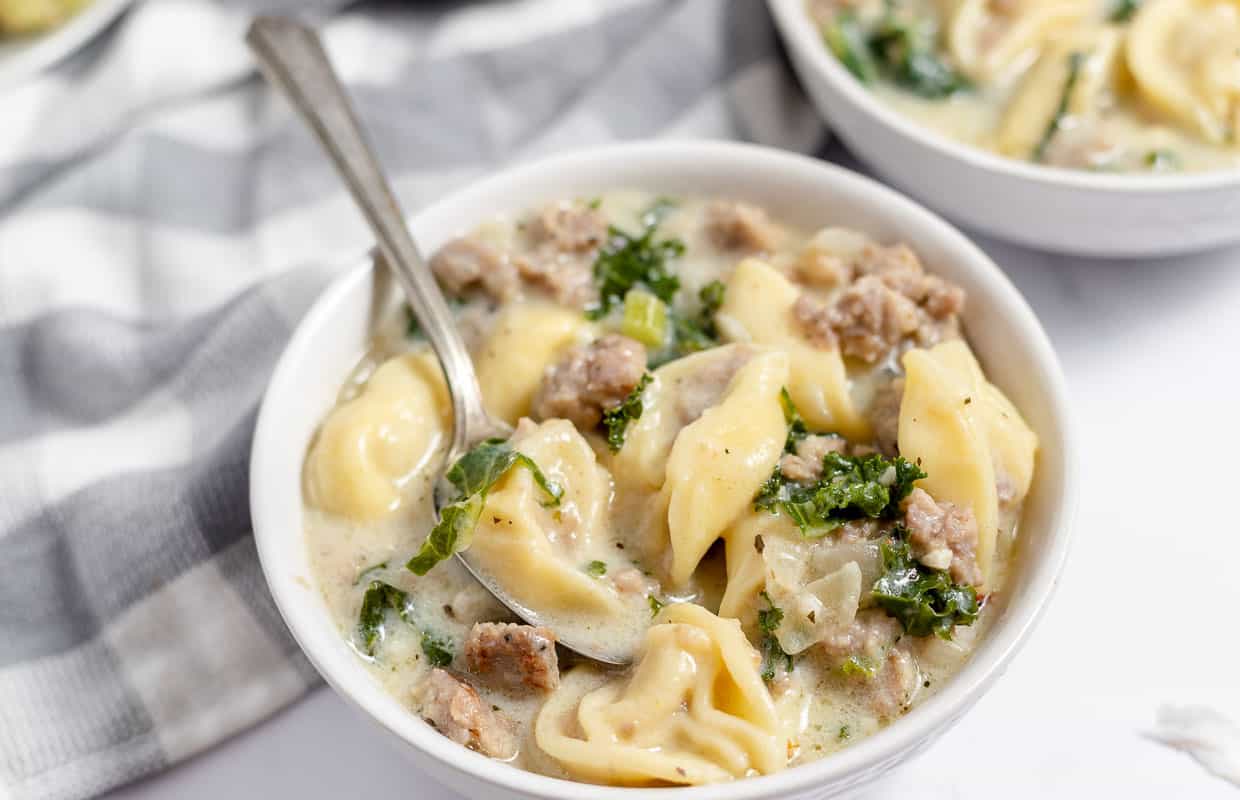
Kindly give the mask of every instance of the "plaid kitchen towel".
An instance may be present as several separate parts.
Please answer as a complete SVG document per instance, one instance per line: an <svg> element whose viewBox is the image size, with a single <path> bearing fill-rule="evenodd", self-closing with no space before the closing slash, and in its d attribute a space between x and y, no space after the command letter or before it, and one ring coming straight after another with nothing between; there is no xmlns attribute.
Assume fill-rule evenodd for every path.
<svg viewBox="0 0 1240 800"><path fill-rule="evenodd" d="M291 702L317 680L285 630L263 584L252 541L247 504L247 461L256 408L270 370L293 326L332 274L330 253L360 252L368 237L328 166L288 109L256 77L240 39L251 13L282 9L277 1L150 0L137 5L104 36L52 73L4 97L0 121L0 798L77 798L91 796L187 757ZM511 162L588 144L650 136L742 138L802 151L816 150L825 134L790 77L760 0L517 0L502 3L361 5L333 14L333 1L284 0L284 6L320 16L333 54L408 208L414 209L471 178Z"/></svg>

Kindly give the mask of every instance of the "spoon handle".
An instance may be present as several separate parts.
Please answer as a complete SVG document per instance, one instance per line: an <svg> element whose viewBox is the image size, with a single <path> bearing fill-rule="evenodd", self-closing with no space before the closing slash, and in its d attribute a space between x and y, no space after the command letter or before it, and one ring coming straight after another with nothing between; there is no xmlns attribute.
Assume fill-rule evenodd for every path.
<svg viewBox="0 0 1240 800"><path fill-rule="evenodd" d="M470 445L470 435L493 427L486 415L476 374L447 304L409 232L402 211L360 127L351 104L316 32L293 19L262 15L254 20L245 38L269 83L278 88L307 122L330 157L372 229L385 262L395 274L444 369L452 398L455 424L451 453L459 455Z"/></svg>

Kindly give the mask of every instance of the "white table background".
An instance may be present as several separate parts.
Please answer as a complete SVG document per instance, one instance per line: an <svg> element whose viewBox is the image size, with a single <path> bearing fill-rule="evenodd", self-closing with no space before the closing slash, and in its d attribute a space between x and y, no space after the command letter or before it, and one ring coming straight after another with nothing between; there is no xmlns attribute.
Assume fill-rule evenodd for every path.
<svg viewBox="0 0 1240 800"><path fill-rule="evenodd" d="M915 796L932 800L1109 796L1131 798L1235 798L1236 788L1208 774L1189 757L1144 738L1162 704L1201 704L1240 720L1240 649L1234 629L1240 600L1240 525L1232 503L1240 499L1240 422L1240 249L1146 263L1093 261L1035 253L983 240L983 244L1023 291L1046 326L1062 360L1075 404L1084 482L1074 548L1061 588L1031 641L999 683L958 726L872 796ZM300 797L306 800L360 796L448 800L457 796L415 772L385 740L386 735L325 688L258 727L163 774L117 792L116 798Z"/></svg>

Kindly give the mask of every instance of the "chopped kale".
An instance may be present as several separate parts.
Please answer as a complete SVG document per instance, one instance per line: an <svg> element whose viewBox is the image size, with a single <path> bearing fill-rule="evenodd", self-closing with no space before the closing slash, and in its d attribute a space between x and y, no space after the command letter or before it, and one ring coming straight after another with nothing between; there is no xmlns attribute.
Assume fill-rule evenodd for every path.
<svg viewBox="0 0 1240 800"><path fill-rule="evenodd" d="M760 649L762 656L762 679L770 683L775 677L777 664L782 661L786 672L791 672L793 668L793 656L784 651L775 634L784 616L782 609L776 607L767 593L763 591L760 595L768 607L764 609L759 609L757 615L757 626L761 634Z"/></svg>
<svg viewBox="0 0 1240 800"><path fill-rule="evenodd" d="M649 364L652 368L692 353L712 348L719 345L719 336L715 321L715 315L724 300L725 285L718 281L712 281L700 289L698 294L699 306L697 314L687 314L672 308L668 312L671 323L671 340L667 347L652 356Z"/></svg>
<svg viewBox="0 0 1240 800"><path fill-rule="evenodd" d="M873 60L867 35L854 13L850 11L841 11L829 22L822 27L822 36L827 46L840 62L862 83L870 83L875 79L877 70Z"/></svg>
<svg viewBox="0 0 1240 800"><path fill-rule="evenodd" d="M666 604L658 599L655 595L651 594L647 596L648 604L650 608L652 618L656 616Z"/></svg>
<svg viewBox="0 0 1240 800"><path fill-rule="evenodd" d="M423 632L421 638L421 648L431 665L437 667L446 667L452 662L454 657L450 646L450 642L429 632Z"/></svg>
<svg viewBox="0 0 1240 800"><path fill-rule="evenodd" d="M926 475L917 466L899 456L889 460L880 454L861 456L848 456L833 451L824 457L822 477L811 485L786 479L778 467L762 486L754 500L755 510L782 511L795 521L805 536L823 536L852 518L893 518L899 515L899 504L912 490L914 482Z"/></svg>
<svg viewBox="0 0 1240 800"><path fill-rule="evenodd" d="M1063 127L1068 117L1072 95L1077 85L1087 57L1086 52L1074 51L1068 57L1068 72L1058 106L1041 139L1032 154L1034 162L1040 162L1044 161L1048 148Z"/></svg>
<svg viewBox="0 0 1240 800"><path fill-rule="evenodd" d="M1111 22L1122 23L1130 21L1142 5L1142 0L1115 0L1111 9L1109 17Z"/></svg>
<svg viewBox="0 0 1240 800"><path fill-rule="evenodd" d="M585 565L584 570L586 573L594 577L601 577L605 575L607 571L607 567L606 563L600 560L592 560Z"/></svg>
<svg viewBox="0 0 1240 800"><path fill-rule="evenodd" d="M637 385L623 401L617 406L604 412L602 421L607 431L607 440L609 448L614 452L619 451L623 445L627 428L630 422L640 418L643 412L642 394L653 378L650 374L646 372L642 377Z"/></svg>
<svg viewBox="0 0 1240 800"><path fill-rule="evenodd" d="M869 39L870 50L890 80L911 92L930 99L940 99L951 95L967 87L965 79L936 54L934 29L903 14L888 13L878 24Z"/></svg>
<svg viewBox="0 0 1240 800"><path fill-rule="evenodd" d="M846 723L845 725L841 725L837 734L837 739L840 741L845 741L851 738L851 733L850 728Z"/></svg>
<svg viewBox="0 0 1240 800"><path fill-rule="evenodd" d="M1155 149L1146 153L1143 164L1152 171L1159 172L1165 172L1176 171L1182 168L1182 162L1178 154L1174 151L1166 149Z"/></svg>
<svg viewBox="0 0 1240 800"><path fill-rule="evenodd" d="M407 338L422 338L422 333L419 322L412 308L409 304L405 304L404 309L406 320L406 327L405 334Z"/></svg>
<svg viewBox="0 0 1240 800"><path fill-rule="evenodd" d="M876 605L900 622L905 632L915 636L937 635L950 640L954 625L971 625L978 615L979 607L977 592L973 587L954 583L947 571L930 568L913 559L907 540L907 531L897 525L890 540L881 545L883 573L873 585L871 596Z"/></svg>
<svg viewBox="0 0 1240 800"><path fill-rule="evenodd" d="M643 215L644 231L638 236L631 235L614 226L609 227L607 240L600 249L594 261L593 272L599 291L599 301L585 312L593 320L604 316L616 305L622 302L629 290L642 285L663 302L670 305L680 285L679 279L667 270L667 262L681 256L685 250L683 242L678 239L655 239L656 229L663 212L650 211Z"/></svg>
<svg viewBox="0 0 1240 800"><path fill-rule="evenodd" d="M874 677L877 671L875 666L867 659L856 655L851 655L839 667L841 673L846 676L851 677L859 677L867 680Z"/></svg>
<svg viewBox="0 0 1240 800"><path fill-rule="evenodd" d="M424 575L439 562L468 547L488 493L495 483L516 464L528 469L536 483L549 498L543 504L549 507L557 506L563 493L562 487L547 478L533 460L515 450L503 439L491 439L483 442L467 453L448 470L446 477L458 491L456 498L441 509L439 522L434 526L418 553L405 565L417 575Z"/></svg>
<svg viewBox="0 0 1240 800"><path fill-rule="evenodd" d="M797 443L809 435L807 427L792 399L786 387L782 387L780 395L780 401L788 431L785 444L785 452L791 453L795 452Z"/></svg>
<svg viewBox="0 0 1240 800"><path fill-rule="evenodd" d="M413 605L408 593L382 581L375 580L370 582L364 594L359 615L357 635L365 655L373 656L378 645L385 636L385 618L388 610L395 611L402 620L412 625L412 615Z"/></svg>

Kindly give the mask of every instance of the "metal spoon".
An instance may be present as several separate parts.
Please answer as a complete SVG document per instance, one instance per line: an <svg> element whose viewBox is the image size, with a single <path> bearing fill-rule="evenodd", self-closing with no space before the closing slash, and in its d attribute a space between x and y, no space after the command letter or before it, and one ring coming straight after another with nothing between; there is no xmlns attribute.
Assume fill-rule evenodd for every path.
<svg viewBox="0 0 1240 800"><path fill-rule="evenodd" d="M454 464L471 448L487 438L509 438L513 428L487 414L474 368L446 303L435 280L408 231L403 214L357 120L351 104L314 30L286 17L259 16L251 25L245 38L269 83L282 92L308 125L333 162L374 233L383 259L396 277L442 365L453 404L453 436L444 467ZM456 556L489 592L526 622L543 625L541 614L520 604L487 575L472 566L463 552ZM622 664L628 660L561 638L560 643L580 654L605 663ZM441 475L435 486L445 483Z"/></svg>

